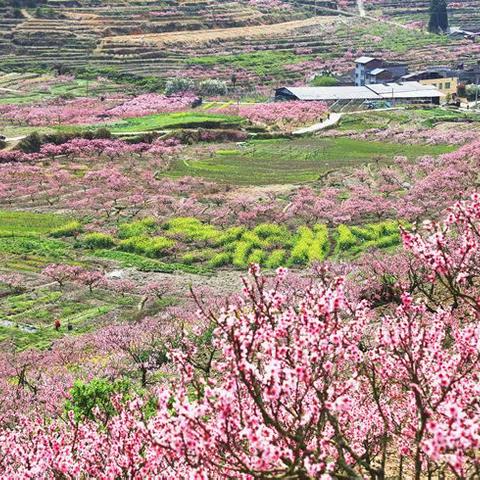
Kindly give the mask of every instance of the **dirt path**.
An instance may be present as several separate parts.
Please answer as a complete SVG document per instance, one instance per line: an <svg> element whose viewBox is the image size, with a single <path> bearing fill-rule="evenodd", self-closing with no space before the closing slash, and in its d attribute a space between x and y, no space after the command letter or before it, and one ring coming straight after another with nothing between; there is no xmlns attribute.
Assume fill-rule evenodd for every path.
<svg viewBox="0 0 480 480"><path fill-rule="evenodd" d="M240 291L242 284L242 280L246 275L246 271L224 270L218 270L210 275L203 275L180 272L172 274L157 272L144 272L131 268L124 269L116 268L111 268L108 275L113 275L117 278L128 279L132 281L138 286L146 285L152 282L161 282L166 281L173 284L171 294L183 298L190 297L190 288L194 291L201 291L206 288L212 289L221 296L228 296Z"/></svg>
<svg viewBox="0 0 480 480"><path fill-rule="evenodd" d="M365 9L364 6L364 0L357 0L357 5L360 17L365 17L366 15Z"/></svg>
<svg viewBox="0 0 480 480"><path fill-rule="evenodd" d="M21 12L23 16L26 20L34 20L35 18L25 9L21 9Z"/></svg>

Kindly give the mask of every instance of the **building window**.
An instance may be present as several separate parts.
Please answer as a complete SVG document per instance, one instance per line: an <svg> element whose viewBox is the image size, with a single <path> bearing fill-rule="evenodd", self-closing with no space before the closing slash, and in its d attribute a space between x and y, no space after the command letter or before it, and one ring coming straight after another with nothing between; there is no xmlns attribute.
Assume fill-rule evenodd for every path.
<svg viewBox="0 0 480 480"><path fill-rule="evenodd" d="M437 84L436 83L431 84L434 85L432 86L436 88L437 86Z"/></svg>
<svg viewBox="0 0 480 480"><path fill-rule="evenodd" d="M449 89L451 88L451 84L450 82L446 82L445 85L445 89Z"/></svg>
<svg viewBox="0 0 480 480"><path fill-rule="evenodd" d="M443 83L440 83L439 85L439 89L442 90L443 88Z"/></svg>

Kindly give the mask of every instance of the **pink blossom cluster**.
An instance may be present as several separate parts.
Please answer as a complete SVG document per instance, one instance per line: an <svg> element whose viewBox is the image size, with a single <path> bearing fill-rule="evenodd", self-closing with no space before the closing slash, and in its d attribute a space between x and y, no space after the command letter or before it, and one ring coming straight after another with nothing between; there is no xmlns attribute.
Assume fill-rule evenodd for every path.
<svg viewBox="0 0 480 480"><path fill-rule="evenodd" d="M146 154L161 157L165 157L177 154L180 148L179 142L175 139L169 139L165 141L156 139L153 143L128 143L124 141L112 139L90 139L76 138L62 144L43 144L40 150L40 156L54 158L61 155L74 156L85 158L93 158L97 155L104 155L111 158L135 154L141 155Z"/></svg>
<svg viewBox="0 0 480 480"><path fill-rule="evenodd" d="M105 286L108 283L104 273L100 271L92 271L86 270L81 267L64 264L51 264L42 269L42 275L48 277L59 284L59 286L63 286L67 282L74 282L83 285L88 286L91 291L95 287Z"/></svg>
<svg viewBox="0 0 480 480"><path fill-rule="evenodd" d="M20 105L8 104L0 106L0 113L4 118L16 123L37 126L46 126L54 124L94 124L102 122L157 113L168 113L188 110L196 97L190 95L169 97L158 94L145 94L132 98L119 97L97 98L80 98L72 100L64 100L60 99L36 105Z"/></svg>
<svg viewBox="0 0 480 480"><path fill-rule="evenodd" d="M252 122L270 125L302 125L322 120L328 112L328 106L323 102L312 102L290 101L288 102L265 103L253 104L241 104L223 109L221 111L246 118Z"/></svg>
<svg viewBox="0 0 480 480"><path fill-rule="evenodd" d="M467 130L451 129L442 129L432 128L428 129L414 128L400 128L390 127L383 129L376 129L368 130L356 136L357 138L366 139L373 138L377 141L395 142L405 144L417 143L421 144L444 145L461 145L475 141L479 135L479 131L472 129Z"/></svg>
<svg viewBox="0 0 480 480"><path fill-rule="evenodd" d="M32 163L38 160L42 157L39 153L26 153L22 151L18 150L0 150L0 164L14 163L19 162Z"/></svg>
<svg viewBox="0 0 480 480"><path fill-rule="evenodd" d="M72 283L85 286L91 291L95 288L102 288L114 291L118 293L125 294L144 295L146 300L150 298L161 298L171 291L173 287L172 281L152 281L141 287L137 287L131 280L125 279L113 279L108 277L103 270L90 270L77 266L62 263L48 265L40 272L43 276L47 277L62 287L67 283ZM8 284L12 288L18 288L23 280L16 275L12 274L10 275L0 276L0 282Z"/></svg>
<svg viewBox="0 0 480 480"><path fill-rule="evenodd" d="M196 99L194 95L188 93L184 95L170 96L155 94L143 94L128 100L121 104L105 112L112 118L125 118L141 116L157 113L165 113L178 112L188 110Z"/></svg>
<svg viewBox="0 0 480 480"><path fill-rule="evenodd" d="M92 98L80 98L73 100L62 100L60 99L35 105L21 105L9 104L0 106L0 114L7 120L20 124L27 124L33 126L46 126L54 124L80 124L97 123L102 115L105 115L108 108L118 103L119 99L113 99L103 102L98 99Z"/></svg>

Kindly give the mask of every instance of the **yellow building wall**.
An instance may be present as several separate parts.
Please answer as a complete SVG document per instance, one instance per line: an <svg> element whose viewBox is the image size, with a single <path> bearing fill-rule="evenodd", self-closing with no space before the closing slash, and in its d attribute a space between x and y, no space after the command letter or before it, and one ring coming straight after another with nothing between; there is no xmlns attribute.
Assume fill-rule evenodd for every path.
<svg viewBox="0 0 480 480"><path fill-rule="evenodd" d="M436 87L443 93L446 95L450 94L451 95L457 94L458 80L457 78L451 78L447 77L447 78L434 79L424 80L420 80L419 83Z"/></svg>

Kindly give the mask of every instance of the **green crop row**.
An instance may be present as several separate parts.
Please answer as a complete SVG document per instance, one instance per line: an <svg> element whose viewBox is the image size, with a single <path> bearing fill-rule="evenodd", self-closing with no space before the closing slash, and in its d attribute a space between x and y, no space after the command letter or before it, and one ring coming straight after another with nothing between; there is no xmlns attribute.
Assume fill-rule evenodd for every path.
<svg viewBox="0 0 480 480"><path fill-rule="evenodd" d="M95 250L101 250L104 257L108 251L109 257L143 270L164 271L175 271L182 265L187 268L214 269L224 267L244 269L251 263L257 263L268 268L276 268L280 266L296 267L305 266L317 261L322 261L330 257L337 258L354 257L370 249L389 249L398 246L401 240L398 221L388 221L360 226L341 225L331 230L326 225L318 224L312 227L301 226L293 230L284 225L269 223L260 224L253 228L237 226L226 229L221 229L192 217L178 217L170 220L160 226L152 218L121 225L116 236L99 233L89 233L80 238L80 245Z"/></svg>

